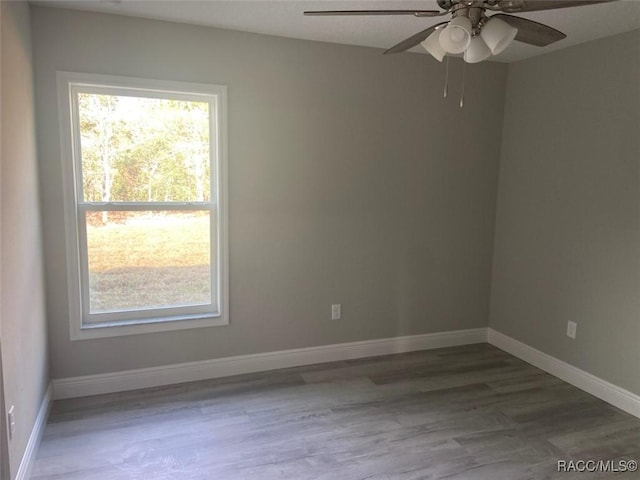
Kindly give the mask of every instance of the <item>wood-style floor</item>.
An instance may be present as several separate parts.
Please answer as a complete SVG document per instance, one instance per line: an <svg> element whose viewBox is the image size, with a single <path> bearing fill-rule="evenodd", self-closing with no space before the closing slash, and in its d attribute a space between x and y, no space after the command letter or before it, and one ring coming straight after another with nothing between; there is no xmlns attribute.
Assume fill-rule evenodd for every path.
<svg viewBox="0 0 640 480"><path fill-rule="evenodd" d="M362 479L453 479L494 480L640 478L640 473L611 474L557 473L557 460L640 460L640 420L635 418L487 344L475 345L317 365L139 391L55 402L33 472L33 480L225 480L316 479L339 480Z"/></svg>

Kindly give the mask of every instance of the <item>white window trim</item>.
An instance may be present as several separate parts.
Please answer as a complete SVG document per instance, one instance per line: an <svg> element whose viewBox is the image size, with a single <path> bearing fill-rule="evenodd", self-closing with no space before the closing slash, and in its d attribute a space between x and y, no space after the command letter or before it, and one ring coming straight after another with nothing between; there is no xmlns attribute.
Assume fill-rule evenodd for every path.
<svg viewBox="0 0 640 480"><path fill-rule="evenodd" d="M58 100L65 217L66 257L70 330L70 340L80 340L227 325L229 321L228 195L227 130L227 86L157 80L59 71L57 75ZM216 106L211 124L211 138L217 137L216 150L217 163L211 165L212 171L217 167L212 179L217 182L217 214L218 222L216 247L218 263L218 313L214 315L208 314L182 315L122 322L83 324L81 293L81 264L78 238L76 169L74 165L74 146L72 128L72 87L79 84L119 87L131 90L140 89L140 96L150 95L150 91L169 94L174 98L184 95L189 101L199 94L216 97Z"/></svg>

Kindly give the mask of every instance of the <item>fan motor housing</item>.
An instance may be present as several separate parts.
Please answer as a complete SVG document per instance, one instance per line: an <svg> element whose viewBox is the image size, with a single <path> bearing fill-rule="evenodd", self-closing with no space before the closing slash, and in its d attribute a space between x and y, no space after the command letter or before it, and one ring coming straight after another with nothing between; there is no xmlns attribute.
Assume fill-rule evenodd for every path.
<svg viewBox="0 0 640 480"><path fill-rule="evenodd" d="M449 10L455 5L461 3L466 3L468 7L469 5L475 2L472 1L456 0L436 0L441 9L445 10ZM482 3L492 6L497 4L500 0L486 0Z"/></svg>

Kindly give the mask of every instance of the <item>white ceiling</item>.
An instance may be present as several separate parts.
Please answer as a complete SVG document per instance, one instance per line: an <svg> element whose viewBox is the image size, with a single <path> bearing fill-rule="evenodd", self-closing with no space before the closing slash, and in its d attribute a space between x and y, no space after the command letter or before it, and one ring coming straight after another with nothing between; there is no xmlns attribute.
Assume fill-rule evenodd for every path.
<svg viewBox="0 0 640 480"><path fill-rule="evenodd" d="M384 9L433 9L440 10L435 0L251 0L170 1L146 0L82 0L76 1L44 0L33 3L61 7L151 18L280 36L386 49L415 33L442 20L431 18L417 18L409 16L306 17L302 15L303 10ZM640 0L618 0L609 3L529 13L519 15L551 26L567 34L567 38L543 48L515 42L504 52L492 60L513 62L573 45L640 28ZM419 45L411 51L426 53Z"/></svg>

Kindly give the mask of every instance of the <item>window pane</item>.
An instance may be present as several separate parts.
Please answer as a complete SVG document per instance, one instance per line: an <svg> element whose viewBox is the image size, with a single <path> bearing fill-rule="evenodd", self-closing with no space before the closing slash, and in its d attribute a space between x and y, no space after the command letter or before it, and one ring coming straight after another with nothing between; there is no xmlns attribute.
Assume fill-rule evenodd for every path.
<svg viewBox="0 0 640 480"><path fill-rule="evenodd" d="M211 302L210 249L210 212L170 211L138 212L109 211L105 212L86 212L88 248L89 292L90 313L207 304Z"/></svg>
<svg viewBox="0 0 640 480"><path fill-rule="evenodd" d="M80 93L78 99L83 191L83 200L89 202L140 202L163 201L197 202L210 201L209 103L205 102Z"/></svg>

